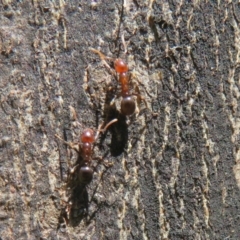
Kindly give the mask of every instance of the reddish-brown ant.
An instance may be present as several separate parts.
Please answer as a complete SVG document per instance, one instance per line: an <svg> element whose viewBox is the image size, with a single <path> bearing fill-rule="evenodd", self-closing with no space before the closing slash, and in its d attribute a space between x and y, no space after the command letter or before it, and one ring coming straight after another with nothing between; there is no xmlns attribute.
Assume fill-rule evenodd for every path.
<svg viewBox="0 0 240 240"><path fill-rule="evenodd" d="M132 94L129 89L129 81L128 66L125 61L119 58L118 58L114 60L114 65L115 70L119 76L119 81L121 85L121 94L122 98L121 103L121 113L124 115L131 115L135 112L136 106L133 96L134 95L135 95L141 98L145 103L146 104L145 100L138 94ZM104 62L105 65L109 68L110 68L106 62L105 63L105 59L108 59L113 60L112 58L107 57L102 53L94 48L89 49L95 53L97 53Z"/></svg>
<svg viewBox="0 0 240 240"><path fill-rule="evenodd" d="M122 98L121 105L121 113L124 115L131 115L135 112L136 106L135 102L129 90L129 82L128 67L126 63L121 59L116 59L114 62L115 71L119 74L119 81L121 85L122 90L121 94Z"/></svg>
<svg viewBox="0 0 240 240"><path fill-rule="evenodd" d="M57 135L54 135L77 152L81 157L81 161L73 168L71 172L73 172L77 169L79 170L78 175L80 182L84 184L88 184L92 181L93 175L93 170L91 166L92 160L93 160L92 156L93 152L93 146L97 139L100 133L101 132L105 132L109 126L118 121L117 119L112 119L102 130L102 126L99 127L95 135L94 131L90 128L87 128L81 133L80 138L80 142L77 143L77 148L72 145L76 144L67 142Z"/></svg>

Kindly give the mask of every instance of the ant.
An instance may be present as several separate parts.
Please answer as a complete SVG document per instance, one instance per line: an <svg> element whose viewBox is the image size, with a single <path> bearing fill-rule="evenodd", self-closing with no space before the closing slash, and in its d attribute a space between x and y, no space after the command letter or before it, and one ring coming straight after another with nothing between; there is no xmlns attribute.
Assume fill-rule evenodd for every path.
<svg viewBox="0 0 240 240"><path fill-rule="evenodd" d="M121 113L124 115L131 115L135 112L136 106L135 102L129 90L129 82L128 67L124 60L117 58L114 62L115 71L119 74L119 81L121 85L122 90L121 94L122 98L121 105Z"/></svg>
<svg viewBox="0 0 240 240"><path fill-rule="evenodd" d="M142 100L143 100L146 106L147 106L145 99L139 94L132 94L129 89L129 81L128 66L126 62L122 59L118 58L114 60L114 66L115 70L119 76L119 81L121 85L121 98L122 96L121 105L121 113L126 116L132 115L135 112L136 106L133 96L134 95L138 96ZM102 53L96 49L90 48L91 51L98 54L103 61L107 68L110 68L108 64L105 61L105 59L113 60L112 58L108 57L107 57Z"/></svg>
<svg viewBox="0 0 240 240"><path fill-rule="evenodd" d="M89 128L84 129L80 136L80 142L77 143L78 147L74 147L72 143L67 142L57 135L54 135L61 140L71 148L75 150L81 158L80 162L69 172L74 173L77 167L79 169L78 176L80 183L82 183L86 185L90 183L92 181L93 175L93 170L91 166L93 150L93 146L97 139L101 131L103 134L107 129L109 126L118 121L117 119L112 119L102 130L102 126L101 124L95 134L93 129Z"/></svg>

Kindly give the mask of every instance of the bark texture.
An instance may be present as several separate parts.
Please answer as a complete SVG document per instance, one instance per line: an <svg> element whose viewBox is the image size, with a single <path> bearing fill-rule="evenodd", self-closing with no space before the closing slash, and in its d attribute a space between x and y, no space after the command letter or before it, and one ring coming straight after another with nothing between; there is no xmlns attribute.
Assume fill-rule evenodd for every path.
<svg viewBox="0 0 240 240"><path fill-rule="evenodd" d="M137 239L240 239L240 148L240 113L239 109L240 85L240 5L235 1L218 1L124 0L98 0L20 1L2 0L0 4L0 89L1 97L0 122L0 239ZM107 122L118 117L118 122L99 138L94 149L94 156L102 156L104 160L115 164L108 168L96 161L92 162L95 172L93 181L87 187L77 181L76 173L68 175L68 168L76 166L78 155L54 135L57 134L69 142L78 142L80 132L87 127L95 129L103 122ZM141 94L145 99L147 108L143 101L138 101L138 108L135 115L125 119L119 112L119 89L116 77L97 54L93 53L90 48L98 49L109 57L121 57L127 60L131 73L132 92ZM117 100L111 105L114 96ZM108 64L113 67L109 59Z"/></svg>

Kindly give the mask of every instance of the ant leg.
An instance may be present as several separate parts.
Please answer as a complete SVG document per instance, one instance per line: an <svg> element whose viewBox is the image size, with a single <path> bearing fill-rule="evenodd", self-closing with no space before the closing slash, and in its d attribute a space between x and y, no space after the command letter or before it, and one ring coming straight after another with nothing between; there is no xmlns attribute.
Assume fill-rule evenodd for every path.
<svg viewBox="0 0 240 240"><path fill-rule="evenodd" d="M147 91L149 90L147 90L145 85L140 81L142 80L139 80L138 75L137 77L135 72L132 72L129 79L131 79L132 75L133 77L138 84L137 86L136 83L134 84L137 89L138 89L137 92L140 93L139 86L141 86L149 97L150 98L154 98L154 96Z"/></svg>
<svg viewBox="0 0 240 240"><path fill-rule="evenodd" d="M79 126L81 128L83 128L83 126L78 120L77 114L75 110L75 108L70 105L69 104L70 116L73 122L73 124L72 124L74 127Z"/></svg>
<svg viewBox="0 0 240 240"><path fill-rule="evenodd" d="M158 113L154 112L153 113L151 109L150 111L150 109L147 104L147 102L145 98L146 97L143 97L140 93L139 88L138 91L139 93L132 94L138 97L137 98L138 103L139 102L143 101L145 105L145 109L149 109L149 110L152 114L152 117L154 117L158 116ZM144 110L143 108L142 110Z"/></svg>
<svg viewBox="0 0 240 240"><path fill-rule="evenodd" d="M124 48L124 52L126 55L128 50L127 49L128 44L126 42L124 36L124 32L121 36L122 43Z"/></svg>
<svg viewBox="0 0 240 240"><path fill-rule="evenodd" d="M147 108L148 108L147 103L145 99L141 94L138 86L135 85L135 90L136 92L131 95L137 96L137 101L139 102L143 101L146 107ZM137 78L132 72L130 75L129 73L129 82L131 82L132 78L132 77L136 78L136 79L140 86L141 85L142 85L138 79Z"/></svg>
<svg viewBox="0 0 240 240"><path fill-rule="evenodd" d="M70 169L70 173L73 174L78 166L80 165L78 164L74 166L74 167Z"/></svg>
<svg viewBox="0 0 240 240"><path fill-rule="evenodd" d="M145 105L146 108L148 108L147 103L145 97L144 98L141 94L137 93L135 93L131 95L137 96L137 101L139 102L143 101Z"/></svg>
<svg viewBox="0 0 240 240"><path fill-rule="evenodd" d="M71 114L71 118L75 121L77 121L78 120L76 110L75 112L74 106L73 108L70 104L69 106L70 114ZM79 124L80 124L80 123L79 122Z"/></svg>
<svg viewBox="0 0 240 240"><path fill-rule="evenodd" d="M69 222L71 210L72 208L72 202L68 202L66 207L65 210L67 217L66 221L67 219L67 224Z"/></svg>
<svg viewBox="0 0 240 240"><path fill-rule="evenodd" d="M93 48L90 48L91 51L97 54L98 54L102 61L103 60L108 59L113 61L113 58L105 56L105 55L98 50Z"/></svg>
<svg viewBox="0 0 240 240"><path fill-rule="evenodd" d="M111 162L102 161L101 163L107 168L109 168L113 166L114 164L115 163Z"/></svg>
<svg viewBox="0 0 240 240"><path fill-rule="evenodd" d="M105 60L106 59L108 59L112 61L115 59L106 56L98 50L93 48L89 48L91 51L99 55L100 58L107 69L112 73L114 73L112 70L112 69L109 65Z"/></svg>
<svg viewBox="0 0 240 240"><path fill-rule="evenodd" d="M123 95L121 93L117 93L111 101L109 105L112 106L113 106L116 100L117 99L121 97Z"/></svg>
<svg viewBox="0 0 240 240"><path fill-rule="evenodd" d="M70 143L66 141L56 134L55 133L55 137L56 137L62 141L68 146L72 149L76 151L79 155L80 152L79 149L78 149L75 147L73 146L76 145L78 146L78 143ZM78 166L78 163L76 166L72 167L69 167L69 170L68 170L70 174L73 174ZM70 166L69 161L68 164Z"/></svg>
<svg viewBox="0 0 240 240"><path fill-rule="evenodd" d="M76 151L77 153L81 152L79 150L79 148L77 148L73 145L78 145L78 143L70 143L66 141L56 134L55 133L55 137L61 140L62 141L72 149Z"/></svg>
<svg viewBox="0 0 240 240"><path fill-rule="evenodd" d="M95 138L95 140L97 139L101 131L103 134L107 129L109 126L118 121L118 119L114 118L116 119L111 120L102 130L102 127L104 123L100 125L97 131ZM96 157L94 158L93 159L93 160L97 160L97 161L102 163L106 168L108 168L114 165L112 164L114 163L110 163L102 160L104 159L101 157Z"/></svg>
<svg viewBox="0 0 240 240"><path fill-rule="evenodd" d="M115 164L112 162L108 162L104 161L102 157L96 157L91 160L95 160L99 162L97 163L101 163L107 168L111 167Z"/></svg>

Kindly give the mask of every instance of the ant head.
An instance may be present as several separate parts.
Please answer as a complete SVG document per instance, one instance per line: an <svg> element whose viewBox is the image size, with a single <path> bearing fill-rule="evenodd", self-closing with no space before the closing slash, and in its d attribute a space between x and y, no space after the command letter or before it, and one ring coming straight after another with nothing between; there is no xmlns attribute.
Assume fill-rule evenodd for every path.
<svg viewBox="0 0 240 240"><path fill-rule="evenodd" d="M88 184L92 181L93 175L93 169L88 166L82 166L79 171L79 178L80 182L85 183L83 184Z"/></svg>
<svg viewBox="0 0 240 240"><path fill-rule="evenodd" d="M126 73L128 71L128 67L124 60L117 58L114 62L115 71L118 73Z"/></svg>
<svg viewBox="0 0 240 240"><path fill-rule="evenodd" d="M121 113L124 115L132 115L135 111L136 106L135 103L134 98L133 100L132 96L126 96L122 98L121 105Z"/></svg>
<svg viewBox="0 0 240 240"><path fill-rule="evenodd" d="M81 142L84 143L93 143L95 140L95 135L93 130L89 128L85 129L82 133L80 139L81 137Z"/></svg>

